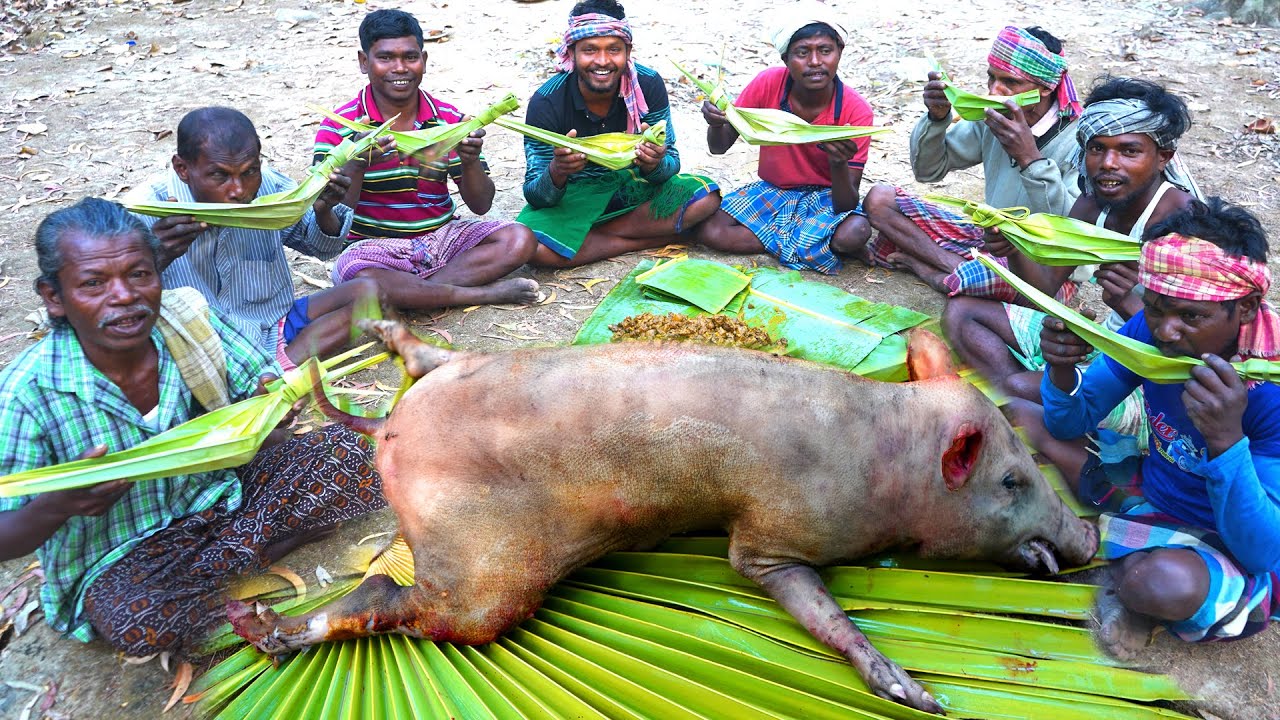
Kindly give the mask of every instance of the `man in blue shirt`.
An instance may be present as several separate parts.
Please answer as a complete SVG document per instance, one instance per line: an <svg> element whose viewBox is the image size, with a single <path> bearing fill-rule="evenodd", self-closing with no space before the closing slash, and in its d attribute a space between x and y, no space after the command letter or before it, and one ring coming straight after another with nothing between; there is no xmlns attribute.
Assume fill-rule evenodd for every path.
<svg viewBox="0 0 1280 720"><path fill-rule="evenodd" d="M1156 622L1188 641L1230 639L1255 634L1280 612L1275 592L1280 568L1280 385L1243 381L1229 362L1245 358L1280 359L1280 319L1264 300L1270 285L1265 234L1256 217L1213 197L1208 204L1198 202L1149 230L1139 266L1144 308L1121 328L1120 334L1155 346L1164 356L1202 359L1186 383L1162 384L1143 378L1106 356L1083 373L1076 367L1092 349L1055 318L1046 319L1040 340L1049 369L1042 384L1045 428L1059 441L1083 437L1134 388L1142 385L1151 429L1147 456L1127 463L1103 464L1080 448L1076 454L1056 460L1083 498L1109 511L1100 516L1101 556L1117 561L1112 584L1099 595L1099 640L1112 654L1129 658L1143 646Z"/></svg>

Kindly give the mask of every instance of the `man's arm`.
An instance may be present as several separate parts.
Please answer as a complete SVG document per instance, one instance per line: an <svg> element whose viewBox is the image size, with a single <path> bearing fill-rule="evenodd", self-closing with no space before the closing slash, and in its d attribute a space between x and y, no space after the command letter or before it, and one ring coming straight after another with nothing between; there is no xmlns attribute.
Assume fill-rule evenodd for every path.
<svg viewBox="0 0 1280 720"><path fill-rule="evenodd" d="M1023 188L1028 197L1028 208L1032 213L1041 212L1061 215L1067 213L1081 193L1078 182L1080 169L1072 163L1076 148L1074 125L1064 128L1042 148L1032 152L1025 147L1028 141L1033 148L1036 144L1024 119L1021 127L999 113L988 109L988 126L998 124L1008 129L1010 134L1003 138L993 132L1013 161L1017 164ZM1010 115L1023 119L1022 110L1011 102ZM999 120L991 118L994 113Z"/></svg>
<svg viewBox="0 0 1280 720"><path fill-rule="evenodd" d="M340 202L354 182L343 167L331 175L329 183L321 195L298 222L281 231L280 240L283 245L302 253L324 260L335 257L343 250L353 217L352 209ZM272 193L290 190L297 185L293 181L270 167L263 170L263 193Z"/></svg>
<svg viewBox="0 0 1280 720"><path fill-rule="evenodd" d="M526 173L523 191L527 203L536 209L556 206L563 196L570 175L585 167L586 159L583 154L570 152L565 148L558 148L525 136L523 143L526 157ZM536 93L529 102L525 122L530 125L559 133L576 134L561 127L549 101Z"/></svg>
<svg viewBox="0 0 1280 720"><path fill-rule="evenodd" d="M456 179L460 195L469 210L479 215L485 214L491 208L496 189L481 155L485 130L481 128L472 133L460 143L456 150L462 171Z"/></svg>
<svg viewBox="0 0 1280 720"><path fill-rule="evenodd" d="M38 494L16 510L0 512L0 561L14 559L34 552L73 516L100 516L108 512L113 505L130 490L130 481L116 480L88 487ZM78 460L104 455L107 447L100 445L82 454Z"/></svg>
<svg viewBox="0 0 1280 720"><path fill-rule="evenodd" d="M737 130L728 122L727 115L716 106L709 101L704 101L701 109L704 119L708 125L706 135L707 145L711 154L720 155L725 153L735 143L739 136Z"/></svg>
<svg viewBox="0 0 1280 720"><path fill-rule="evenodd" d="M1076 366L1086 359L1092 348L1073 333L1057 318L1050 316L1045 318L1041 336L1041 350L1047 365L1042 380L1041 388L1045 428L1058 440L1073 440L1093 431L1101 421L1137 387L1141 380L1129 372L1127 378L1117 374L1106 359L1100 356L1083 373Z"/></svg>
<svg viewBox="0 0 1280 720"><path fill-rule="evenodd" d="M661 90L661 107L654 109L655 99L650 96L658 93L647 93L646 98L650 103L651 110L642 116L642 127L649 127L662 121L666 121L666 135L664 147L660 148L648 143L642 143L637 150L637 159L636 164L644 179L653 184L662 184L678 173L680 169L679 153L676 147L676 134L671 118L664 87Z"/></svg>
<svg viewBox="0 0 1280 720"><path fill-rule="evenodd" d="M915 179L921 182L939 182L952 170L972 167L982 161L982 127L980 123L963 121L953 125L951 104L946 99L940 74L932 71L921 95L927 111L912 131L909 149L909 157Z"/></svg>

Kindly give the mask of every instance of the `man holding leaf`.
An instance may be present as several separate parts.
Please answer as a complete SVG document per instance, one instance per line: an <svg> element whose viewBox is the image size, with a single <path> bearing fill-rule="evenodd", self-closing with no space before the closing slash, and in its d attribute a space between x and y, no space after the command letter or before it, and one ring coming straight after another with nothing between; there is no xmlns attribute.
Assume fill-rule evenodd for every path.
<svg viewBox="0 0 1280 720"><path fill-rule="evenodd" d="M1265 233L1255 217L1212 197L1152 228L1155 238L1144 244L1139 265L1144 307L1119 330L1121 335L1155 346L1165 357L1187 356L1203 360L1186 383L1161 384L1142 378L1106 355L1082 373L1076 366L1093 350L1056 318L1045 319L1041 341L1048 368L1043 381L1044 427L1059 441L1085 437L1110 410L1141 385L1151 429L1147 455L1109 464L1079 447L1054 459L1083 500L1107 511L1100 518L1101 556L1116 561L1112 585L1099 595L1099 639L1106 649L1124 658L1139 651L1157 622L1187 641L1230 639L1259 633L1280 610L1280 385L1243 381L1229 362L1247 358L1280 359L1280 318L1264 299L1270 286Z"/></svg>
<svg viewBox="0 0 1280 720"><path fill-rule="evenodd" d="M931 72L922 94L927 111L911 135L910 159L915 178L921 182L938 182L951 172L983 164L986 203L994 208L1025 207L1032 212L1066 215L1080 191L1077 185L1075 123L1081 108L1062 50L1062 42L1040 27L1022 28L1009 26L1000 31L988 56L988 91L993 95L1011 97L1030 90L1039 91L1040 101L1025 108L1010 100L1004 110L987 109L983 120L952 122L952 110L940 72ZM988 271L961 276L955 272L969 250L983 246L985 231L962 214L911 195L903 189L880 184L868 192L864 205L872 226L880 233L864 247L868 263L910 271L940 292L998 298L1008 287Z"/></svg>
<svg viewBox="0 0 1280 720"><path fill-rule="evenodd" d="M528 204L516 219L532 229L540 242L532 260L537 266L570 267L674 242L713 214L721 203L717 185L705 176L679 174L680 165L664 80L654 70L634 62L631 56L633 33L622 6L615 0L585 0L574 5L557 57L558 73L541 86L528 103L527 124L570 137L586 137L614 132L639 133L665 122L665 143L641 142L636 148L634 165L617 171L589 163L586 154L525 137L526 164L524 195Z"/></svg>
<svg viewBox="0 0 1280 720"><path fill-rule="evenodd" d="M303 542L321 537L336 523L385 506L369 441L346 427L335 425L300 436L277 428L252 460L238 468L133 482L113 481L90 487L0 499L0 560L35 552L45 573L40 601L50 628L86 642L98 635L127 656L141 657L167 651L190 657L202 635L225 620L221 590L240 573L262 569ZM162 246L146 225L114 203L92 198L46 216L35 233L39 276L36 285L54 328L0 371L0 476L125 450L204 413L256 395L281 371L256 338L246 334L190 287L163 291L157 261Z"/></svg>

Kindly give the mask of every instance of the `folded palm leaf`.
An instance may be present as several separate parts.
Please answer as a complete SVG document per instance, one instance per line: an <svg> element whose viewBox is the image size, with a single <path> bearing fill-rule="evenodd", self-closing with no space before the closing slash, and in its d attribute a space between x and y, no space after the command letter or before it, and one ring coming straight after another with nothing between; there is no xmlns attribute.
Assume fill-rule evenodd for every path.
<svg viewBox="0 0 1280 720"><path fill-rule="evenodd" d="M477 115L457 123L439 125L414 131L387 131L396 141L397 150L408 154L421 155L425 150L432 160L447 154L473 132L493 123L499 116L512 112L520 106L515 94L509 93L502 99ZM342 126L357 132L365 132L375 128L371 125L345 118L319 106L309 106Z"/></svg>
<svg viewBox="0 0 1280 720"><path fill-rule="evenodd" d="M957 88L940 65L934 62L934 71L940 73L942 80L945 84L944 92L956 113L963 119L969 121L983 121L987 108L1002 111L1008 111L1006 103L1011 100L1020 106L1034 105L1041 100L1038 90L1031 90L1011 96L987 95L979 95Z"/></svg>
<svg viewBox="0 0 1280 720"><path fill-rule="evenodd" d="M987 255L975 252L976 258L1011 285L1043 311L1063 321L1071 331L1106 355L1138 375L1158 383L1179 383L1189 380L1191 368L1205 364L1200 360L1188 357L1167 357L1152 346L1108 330L1041 292ZM1238 374L1247 381L1280 382L1280 363L1254 358L1248 360L1232 363Z"/></svg>
<svg viewBox="0 0 1280 720"><path fill-rule="evenodd" d="M794 145L854 139L893 131L889 128L860 126L830 125L814 125L791 113L779 109L765 108L739 108L731 104L722 82L712 83L699 79L673 60L678 70L701 90L713 104L726 114L730 124L748 144L760 146Z"/></svg>
<svg viewBox="0 0 1280 720"><path fill-rule="evenodd" d="M494 124L541 142L585 154L588 160L611 170L621 170L634 164L636 147L643 141L661 146L666 144L666 121L661 121L649 127L640 134L632 134L620 132L605 133L586 137L572 137L505 117L496 119Z"/></svg>

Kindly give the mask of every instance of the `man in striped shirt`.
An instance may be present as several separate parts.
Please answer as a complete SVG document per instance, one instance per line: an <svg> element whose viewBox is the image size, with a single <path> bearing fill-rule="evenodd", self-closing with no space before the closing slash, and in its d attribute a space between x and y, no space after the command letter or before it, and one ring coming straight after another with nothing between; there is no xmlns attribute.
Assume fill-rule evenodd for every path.
<svg viewBox="0 0 1280 720"><path fill-rule="evenodd" d="M344 168L354 179L344 202L356 210L347 238L354 243L336 260L332 275L336 283L362 277L376 279L390 304L405 309L496 303L529 303L536 299L537 283L527 278L501 279L529 261L537 244L531 232L520 224L505 220L458 219L447 182L452 178L465 205L476 214L487 213L496 191L481 153L484 131L479 129L438 162L421 163L414 157L355 158ZM425 70L422 29L410 13L387 9L368 13L360 26L359 65L370 82L355 98L334 110L336 114L354 121L378 125L398 114L391 130L410 131L461 121L465 116L454 107L435 98L420 88ZM320 162L330 150L354 132L327 118L315 138L315 162Z"/></svg>
<svg viewBox="0 0 1280 720"><path fill-rule="evenodd" d="M256 230L208 225L189 216L139 217L157 235L163 249L158 259L166 288L193 287L212 305L228 315L245 335L255 339L287 369L308 357L332 355L350 341L353 312L362 304L378 302L378 286L372 279L348 283L296 299L290 266L284 252L285 247L325 260L338 254L351 221L351 209L340 202L353 180L342 168L331 176L329 185L299 222L282 230ZM257 197L293 189L297 183L262 163L260 141L250 118L231 108L209 107L189 112L180 122L176 131L177 149L169 170L138 189L146 200L215 203L248 203Z"/></svg>

